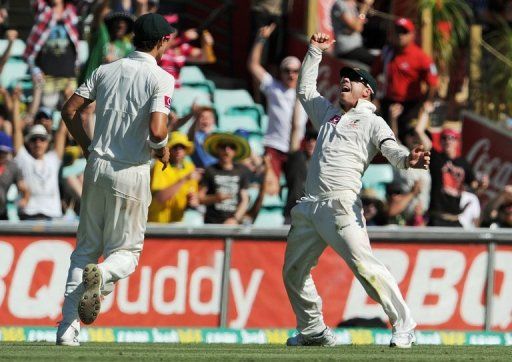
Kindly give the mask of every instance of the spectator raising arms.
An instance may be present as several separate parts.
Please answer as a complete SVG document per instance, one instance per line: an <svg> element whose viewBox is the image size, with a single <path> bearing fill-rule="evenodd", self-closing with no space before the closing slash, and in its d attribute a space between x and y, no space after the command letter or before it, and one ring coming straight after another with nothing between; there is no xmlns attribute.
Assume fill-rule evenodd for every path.
<svg viewBox="0 0 512 362"><path fill-rule="evenodd" d="M292 55L283 59L280 65L280 75L278 80L269 74L261 64L261 57L264 45L276 26L272 24L261 28L255 42L248 60L248 68L252 75L259 84L260 88L267 100L267 110L269 119L268 128L264 137L265 153L271 156L272 167L278 181L287 159L291 141L292 124L297 125L297 133L301 135L299 143L304 133L307 116L302 106L296 99L295 91L297 83L298 74L301 64L300 60Z"/></svg>
<svg viewBox="0 0 512 362"><path fill-rule="evenodd" d="M35 0L34 5L36 16L36 21L27 40L24 56L30 67L35 84L44 83L42 93L42 104L51 109L55 109L59 103L61 94L70 84L74 89L76 86L76 70L78 66L78 49L79 33L77 27L78 23L75 8L69 0Z"/></svg>
<svg viewBox="0 0 512 362"><path fill-rule="evenodd" d="M170 46L159 62L160 66L175 78L177 87L181 86L179 79L181 69L186 63L203 64L209 64L217 62L213 50L214 40L211 34L206 29L199 34L196 29L189 29L173 39ZM178 21L178 16L174 14L165 17L171 25L175 25ZM201 48L194 47L189 43L200 38L201 44Z"/></svg>
<svg viewBox="0 0 512 362"><path fill-rule="evenodd" d="M238 224L242 222L247 210L249 202L249 198L247 190L248 186L248 171L246 167L236 162L249 157L251 151L248 142L242 137L229 133L213 133L205 139L205 148L209 153L218 158L218 163L207 168L203 177L199 193L199 199L202 204L206 205L205 223L228 224Z"/></svg>
<svg viewBox="0 0 512 362"><path fill-rule="evenodd" d="M21 170L30 194L27 204L21 207L19 211L19 216L21 220L39 219L48 220L61 217L62 212L58 178L63 155L67 129L62 121L55 136L54 149L49 149L51 136L43 125L39 124L33 125L29 130L27 135L23 137L21 122L19 114L19 99L21 91L17 89L13 97L14 107L13 121L14 139L14 147L16 154L15 161Z"/></svg>
<svg viewBox="0 0 512 362"><path fill-rule="evenodd" d="M462 212L461 203L461 195L464 187L472 184L475 178L471 167L464 157L457 156L461 137L459 132L453 129L447 128L442 131L441 138L441 153L432 148L430 171L432 180L431 196L430 219L429 224L432 226L462 226L459 220L459 216Z"/></svg>
<svg viewBox="0 0 512 362"><path fill-rule="evenodd" d="M169 165L166 169L162 169L163 165L160 161L156 161L152 169L151 186L151 190L153 198L149 208L148 221L164 223L177 222L182 221L186 207L198 207L198 182L201 175L195 168L193 163L185 159L186 156L191 154L194 147L192 142L188 140L187 136L180 132L176 131L171 133L167 146L170 152L170 156Z"/></svg>
<svg viewBox="0 0 512 362"><path fill-rule="evenodd" d="M83 83L99 65L111 62L124 57L134 50L130 36L133 30L134 18L130 13L124 12L114 12L110 11L108 0L103 0L97 7L94 14L94 18L91 27L91 35L89 43L90 54L86 63L80 76L79 83Z"/></svg>
<svg viewBox="0 0 512 362"><path fill-rule="evenodd" d="M367 20L367 14L373 4L374 0L364 0L358 10L358 1L354 0L335 0L331 10L331 21L336 39L335 48L336 56L347 59L356 60L371 66L375 58L363 45L362 31Z"/></svg>

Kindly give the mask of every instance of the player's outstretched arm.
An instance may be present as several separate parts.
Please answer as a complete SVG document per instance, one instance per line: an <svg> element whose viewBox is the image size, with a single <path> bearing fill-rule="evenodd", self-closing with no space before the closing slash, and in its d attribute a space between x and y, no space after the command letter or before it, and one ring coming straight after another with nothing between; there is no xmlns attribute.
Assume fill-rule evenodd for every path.
<svg viewBox="0 0 512 362"><path fill-rule="evenodd" d="M321 61L323 51L327 50L334 42L329 35L321 33L314 33L310 40L310 45L304 58L298 78L297 93L297 97L306 111L309 117L317 128L319 128L326 116L328 112L333 111L335 114L335 109L329 101L322 96L317 90L317 81L319 69L319 65Z"/></svg>

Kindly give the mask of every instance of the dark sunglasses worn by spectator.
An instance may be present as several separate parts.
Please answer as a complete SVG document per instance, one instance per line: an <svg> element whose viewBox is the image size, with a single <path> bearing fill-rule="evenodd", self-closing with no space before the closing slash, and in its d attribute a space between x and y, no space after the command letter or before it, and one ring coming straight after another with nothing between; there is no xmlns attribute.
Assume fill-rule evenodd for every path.
<svg viewBox="0 0 512 362"><path fill-rule="evenodd" d="M30 142L42 141L42 142L47 141L47 138L45 137L40 136L37 136L30 138L29 141Z"/></svg>
<svg viewBox="0 0 512 362"><path fill-rule="evenodd" d="M450 140L455 141L459 139L458 137L451 135L444 135L440 138L445 141Z"/></svg>
<svg viewBox="0 0 512 362"><path fill-rule="evenodd" d="M299 72L299 69L293 69L287 68L283 68L282 71L283 72L285 73L296 74Z"/></svg>
<svg viewBox="0 0 512 362"><path fill-rule="evenodd" d="M232 143L219 143L218 146L219 149L222 149L229 148L233 150L236 150L236 145Z"/></svg>

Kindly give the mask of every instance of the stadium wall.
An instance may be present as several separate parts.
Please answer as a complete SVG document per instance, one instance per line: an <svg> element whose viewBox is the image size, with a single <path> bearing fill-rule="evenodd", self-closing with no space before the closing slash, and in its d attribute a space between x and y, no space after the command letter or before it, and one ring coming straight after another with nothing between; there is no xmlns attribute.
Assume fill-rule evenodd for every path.
<svg viewBox="0 0 512 362"><path fill-rule="evenodd" d="M129 278L118 283L115 291L104 300L101 314L94 327L168 328L179 327L189 328L218 327L241 329L294 329L295 322L281 279L281 269L284 255L287 227L272 229L217 227L191 228L151 225L148 229L145 247L136 272ZM375 253L387 266L396 279L421 330L479 330L508 331L512 326L512 263L512 234L506 230L477 229L473 231L436 228L369 228ZM70 255L75 241L76 224L0 224L0 327L54 326L60 318L60 311ZM323 298L325 321L335 327L339 322L357 317L386 319L379 305L369 299L340 258L328 248L313 273L318 289Z"/></svg>

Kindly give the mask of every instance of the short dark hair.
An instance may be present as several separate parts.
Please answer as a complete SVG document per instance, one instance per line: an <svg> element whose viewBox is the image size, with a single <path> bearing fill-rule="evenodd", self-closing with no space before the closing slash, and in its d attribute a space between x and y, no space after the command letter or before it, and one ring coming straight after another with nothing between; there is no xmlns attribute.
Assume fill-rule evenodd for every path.
<svg viewBox="0 0 512 362"><path fill-rule="evenodd" d="M133 42L134 45L136 49L144 52L148 52L154 49L157 44L160 40L161 39L151 40L140 40L136 37L134 37Z"/></svg>

